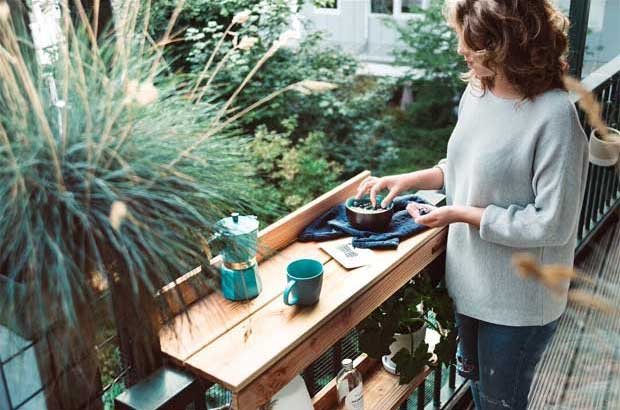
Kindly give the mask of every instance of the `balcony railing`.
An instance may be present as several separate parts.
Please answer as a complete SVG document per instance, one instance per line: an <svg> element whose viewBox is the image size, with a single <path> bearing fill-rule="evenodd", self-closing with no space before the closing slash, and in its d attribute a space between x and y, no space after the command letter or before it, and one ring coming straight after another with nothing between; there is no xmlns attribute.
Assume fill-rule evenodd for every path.
<svg viewBox="0 0 620 410"><path fill-rule="evenodd" d="M605 224L607 220L620 205L620 178L617 167L613 166L607 167L602 167L590 164L585 196L579 223L577 254L584 250L591 239ZM620 127L620 56L619 56L589 76L584 81L585 85L597 96L603 107L603 115L609 127L616 128ZM588 136L590 135L591 127L585 120L585 114L580 110L580 117L583 126ZM576 96L573 101L577 103Z"/></svg>

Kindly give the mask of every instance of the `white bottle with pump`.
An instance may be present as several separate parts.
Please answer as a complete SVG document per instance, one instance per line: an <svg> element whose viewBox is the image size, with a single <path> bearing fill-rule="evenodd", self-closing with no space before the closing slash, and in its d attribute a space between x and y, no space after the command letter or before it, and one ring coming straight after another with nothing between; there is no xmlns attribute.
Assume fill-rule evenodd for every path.
<svg viewBox="0 0 620 410"><path fill-rule="evenodd" d="M344 359L342 362L342 368L338 374L336 380L339 405L344 403L344 410L364 410L363 397L363 389L362 376L353 366L353 361L350 359Z"/></svg>

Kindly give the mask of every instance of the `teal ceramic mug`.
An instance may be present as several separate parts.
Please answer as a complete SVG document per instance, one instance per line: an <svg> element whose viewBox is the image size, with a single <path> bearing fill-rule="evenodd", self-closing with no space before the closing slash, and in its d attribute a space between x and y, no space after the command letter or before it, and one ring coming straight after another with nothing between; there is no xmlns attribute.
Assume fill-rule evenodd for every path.
<svg viewBox="0 0 620 410"><path fill-rule="evenodd" d="M287 267L287 285L283 294L284 303L288 305L311 305L318 302L323 280L323 265L319 261L312 259L299 259L290 263Z"/></svg>

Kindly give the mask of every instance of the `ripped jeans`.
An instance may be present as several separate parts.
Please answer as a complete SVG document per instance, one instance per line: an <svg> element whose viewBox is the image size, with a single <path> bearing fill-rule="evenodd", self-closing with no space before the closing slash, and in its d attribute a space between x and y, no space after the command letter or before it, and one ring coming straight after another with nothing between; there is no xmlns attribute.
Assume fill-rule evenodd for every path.
<svg viewBox="0 0 620 410"><path fill-rule="evenodd" d="M535 368L557 327L558 319L544 326L528 326L518 327L498 325L472 318L458 313L456 318L459 340L457 358L457 370L460 375L472 381L471 388L474 402L477 410L526 410L528 395L533 378Z"/></svg>

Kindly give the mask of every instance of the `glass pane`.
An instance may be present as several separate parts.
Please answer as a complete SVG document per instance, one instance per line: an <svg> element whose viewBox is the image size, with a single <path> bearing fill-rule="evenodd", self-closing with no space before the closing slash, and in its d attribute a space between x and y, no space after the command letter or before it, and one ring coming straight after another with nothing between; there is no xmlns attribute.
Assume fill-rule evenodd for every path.
<svg viewBox="0 0 620 410"><path fill-rule="evenodd" d="M620 55L620 22L620 0L591 0L588 26L588 30L582 75L584 77L588 75L600 67L614 58Z"/></svg>
<svg viewBox="0 0 620 410"><path fill-rule="evenodd" d="M571 0L553 0L553 2L566 16L570 16L569 15Z"/></svg>
<svg viewBox="0 0 620 410"><path fill-rule="evenodd" d="M424 7L425 0L402 0L401 12L404 13L412 13L416 12L418 8L423 7Z"/></svg>
<svg viewBox="0 0 620 410"><path fill-rule="evenodd" d="M336 9L337 9L338 4L338 0L314 0L313 4L317 7L319 8Z"/></svg>
<svg viewBox="0 0 620 410"><path fill-rule="evenodd" d="M374 13L389 14L393 14L393 0L371 0L371 12Z"/></svg>

